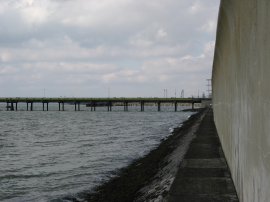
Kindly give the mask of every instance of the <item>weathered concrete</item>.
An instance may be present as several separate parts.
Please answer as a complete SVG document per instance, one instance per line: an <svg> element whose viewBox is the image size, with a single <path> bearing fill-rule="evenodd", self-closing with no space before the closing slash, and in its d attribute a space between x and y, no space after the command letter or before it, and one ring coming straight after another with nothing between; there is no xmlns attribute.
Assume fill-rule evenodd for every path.
<svg viewBox="0 0 270 202"><path fill-rule="evenodd" d="M270 0L222 0L220 10L212 78L213 90L213 104L215 121L222 145L240 200L247 202L266 202L270 200L270 194L269 190L270 184L270 110L269 106L270 102L270 95L269 91L270 85Z"/></svg>
<svg viewBox="0 0 270 202"><path fill-rule="evenodd" d="M169 192L168 202L173 202L183 201L191 202L207 202L212 201L233 202L237 202L238 200L234 185L222 151L213 119L213 115L212 111L209 111L202 121L196 134L196 138L192 142L186 154L179 170Z"/></svg>

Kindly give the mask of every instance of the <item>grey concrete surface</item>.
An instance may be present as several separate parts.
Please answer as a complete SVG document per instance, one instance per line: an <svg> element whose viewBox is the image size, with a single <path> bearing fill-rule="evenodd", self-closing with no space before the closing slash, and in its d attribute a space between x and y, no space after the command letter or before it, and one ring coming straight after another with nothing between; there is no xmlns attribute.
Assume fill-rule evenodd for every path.
<svg viewBox="0 0 270 202"><path fill-rule="evenodd" d="M191 202L214 202L218 201L227 202L237 202L238 199L231 176L222 151L220 142L218 138L217 133L213 119L213 114L211 109L203 119L196 134L196 138L192 142L186 154L169 192L168 202L175 202L184 201Z"/></svg>
<svg viewBox="0 0 270 202"><path fill-rule="evenodd" d="M221 0L221 4L218 23L217 36L212 77L214 118L223 149L237 190L240 201L249 202L266 202L270 201L270 194L269 190L270 184L270 109L270 33L270 0Z"/></svg>

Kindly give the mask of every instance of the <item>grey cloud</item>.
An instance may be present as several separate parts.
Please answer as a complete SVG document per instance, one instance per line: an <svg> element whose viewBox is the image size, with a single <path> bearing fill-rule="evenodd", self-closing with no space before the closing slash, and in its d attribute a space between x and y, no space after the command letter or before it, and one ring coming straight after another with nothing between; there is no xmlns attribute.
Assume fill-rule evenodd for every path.
<svg viewBox="0 0 270 202"><path fill-rule="evenodd" d="M90 84L93 91L108 86L119 88L119 92L115 91L115 95L135 93L134 96L140 96L135 86L144 85L146 89L139 93L146 95L149 88L153 92L159 92L153 89L152 85L161 88L165 85L175 88L179 85L179 78L183 79L182 84L189 82L191 77L195 79L188 91L192 94L197 88L204 89L206 77L210 77L213 53L213 46L208 53L204 47L215 38L215 27L219 2L211 0L176 0L158 1L154 0L144 1L140 0L90 1L79 0L75 1L57 0L21 1L17 0L7 4L0 1L0 75L2 84L9 80L20 85L31 87L32 91L28 93L34 96L42 86L63 85L68 95L68 88L77 88L77 94L85 94ZM20 92L13 85L13 90L2 90L3 95L16 95ZM54 95L57 95L57 88L54 88ZM102 95L96 91L96 95ZM32 85L36 86L36 91Z"/></svg>

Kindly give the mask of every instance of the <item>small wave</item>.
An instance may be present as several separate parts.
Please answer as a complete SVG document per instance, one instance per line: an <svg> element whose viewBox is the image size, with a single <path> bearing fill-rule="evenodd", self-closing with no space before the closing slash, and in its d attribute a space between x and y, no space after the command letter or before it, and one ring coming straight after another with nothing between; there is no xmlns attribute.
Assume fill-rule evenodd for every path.
<svg viewBox="0 0 270 202"><path fill-rule="evenodd" d="M48 177L54 174L40 174L26 175L22 175L10 174L8 175L0 176L0 180L7 179L22 179L37 178L44 177Z"/></svg>
<svg viewBox="0 0 270 202"><path fill-rule="evenodd" d="M170 133L173 133L174 132L174 128L170 127L169 130Z"/></svg>

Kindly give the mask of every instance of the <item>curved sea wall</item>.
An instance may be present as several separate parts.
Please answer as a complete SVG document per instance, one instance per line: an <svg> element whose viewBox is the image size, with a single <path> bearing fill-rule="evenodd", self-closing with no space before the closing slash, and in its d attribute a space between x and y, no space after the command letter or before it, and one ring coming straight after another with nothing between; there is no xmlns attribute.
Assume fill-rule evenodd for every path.
<svg viewBox="0 0 270 202"><path fill-rule="evenodd" d="M231 170L232 175L239 197L240 201L251 202L270 201L270 193L269 189L270 185L270 0L221 0L215 53L212 78L213 92L213 104L215 120L216 125L228 164Z"/></svg>

